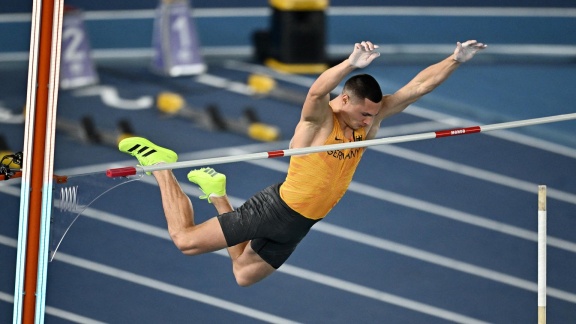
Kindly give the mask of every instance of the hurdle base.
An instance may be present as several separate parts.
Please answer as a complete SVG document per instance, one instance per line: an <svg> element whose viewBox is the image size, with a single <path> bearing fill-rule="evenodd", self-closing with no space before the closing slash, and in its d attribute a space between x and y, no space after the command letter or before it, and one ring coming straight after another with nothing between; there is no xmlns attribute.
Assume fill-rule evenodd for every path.
<svg viewBox="0 0 576 324"><path fill-rule="evenodd" d="M272 58L268 58L264 62L266 66L270 67L272 69L283 72L297 74L319 74L323 72L328 69L328 65L324 63L284 63Z"/></svg>
<svg viewBox="0 0 576 324"><path fill-rule="evenodd" d="M162 67L160 68L156 66L152 66L151 69L152 72L159 75L171 77L177 77L184 76L197 75L201 74L207 71L207 65L204 63L199 63L197 64L186 65L182 65L167 67Z"/></svg>

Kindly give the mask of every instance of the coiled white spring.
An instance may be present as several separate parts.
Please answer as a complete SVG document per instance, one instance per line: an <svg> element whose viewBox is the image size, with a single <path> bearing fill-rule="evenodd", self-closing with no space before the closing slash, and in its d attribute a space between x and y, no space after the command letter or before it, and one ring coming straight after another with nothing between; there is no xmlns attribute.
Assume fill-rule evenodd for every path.
<svg viewBox="0 0 576 324"><path fill-rule="evenodd" d="M77 209L78 205L77 197L78 191L78 186L74 186L70 187L64 187L60 188L60 202L59 207L61 212L73 211Z"/></svg>

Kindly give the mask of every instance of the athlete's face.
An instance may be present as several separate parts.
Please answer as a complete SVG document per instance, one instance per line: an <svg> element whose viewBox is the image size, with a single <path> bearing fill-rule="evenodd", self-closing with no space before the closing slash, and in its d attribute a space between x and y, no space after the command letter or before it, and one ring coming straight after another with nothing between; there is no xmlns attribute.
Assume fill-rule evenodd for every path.
<svg viewBox="0 0 576 324"><path fill-rule="evenodd" d="M375 117L378 113L380 109L380 103L375 103L367 99L353 99L347 95L344 95L343 98L344 103L343 107L347 114L348 118L348 126L355 130L360 128L369 126L372 124Z"/></svg>

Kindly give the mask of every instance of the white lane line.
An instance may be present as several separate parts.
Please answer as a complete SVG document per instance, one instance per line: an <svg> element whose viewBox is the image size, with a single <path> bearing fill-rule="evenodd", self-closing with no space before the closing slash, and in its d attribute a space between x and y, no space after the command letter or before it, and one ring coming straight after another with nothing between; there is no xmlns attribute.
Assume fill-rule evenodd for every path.
<svg viewBox="0 0 576 324"><path fill-rule="evenodd" d="M537 292L537 284L533 282L495 271L446 257L377 237L323 222L319 222L313 228L318 231L344 239L413 258L483 278L515 287L533 292ZM576 303L576 294L575 294L551 287L547 287L547 295L574 303Z"/></svg>
<svg viewBox="0 0 576 324"><path fill-rule="evenodd" d="M328 9L328 15L333 16L359 16L363 17L370 16L445 16L468 17L472 16L479 17L576 17L576 9L572 8L539 8L519 7L515 8L505 7L462 7L452 6L430 7L408 6L369 6L365 7L359 6L355 7L341 6L333 6Z"/></svg>
<svg viewBox="0 0 576 324"><path fill-rule="evenodd" d="M287 274L334 288L352 293L407 309L417 312L426 314L447 320L452 321L456 323L477 324L486 322L436 307L398 296L343 280L289 265L284 265L278 270Z"/></svg>
<svg viewBox="0 0 576 324"><path fill-rule="evenodd" d="M54 307L47 306L45 309L46 314L66 320L74 323L89 324L105 324L105 322L98 321L93 319L70 312L60 309ZM15 248L17 247L17 241L14 239L6 237L7 236L0 235L0 244ZM0 291L0 300L9 303L13 303L14 299L13 294L10 294Z"/></svg>
<svg viewBox="0 0 576 324"><path fill-rule="evenodd" d="M55 261L58 261L91 271L103 274L115 278L153 289L169 294L206 304L229 311L266 322L271 323L281 323L292 324L297 322L267 313L263 312L205 294L170 284L134 273L115 268L63 253L56 253ZM0 235L0 244L6 245L15 248L17 243L15 239ZM87 209L88 213L94 213L98 214L98 211L91 209ZM131 222L130 225L141 226L140 222ZM150 228L142 225L142 231L147 230ZM58 314L63 314L64 311Z"/></svg>
<svg viewBox="0 0 576 324"><path fill-rule="evenodd" d="M132 273L62 253L57 253L55 260L100 273L175 295L194 300L229 310L272 323L296 323L275 316L260 312L216 298L168 284ZM476 319L436 307L408 299L325 275L297 267L285 264L278 271L289 275L348 292L422 313L460 323L474 324L487 323ZM89 217L160 238L170 240L166 230L93 209L87 209ZM16 248L16 241L0 234L0 244L4 244L9 240ZM213 253L228 258L227 254L224 250Z"/></svg>
<svg viewBox="0 0 576 324"><path fill-rule="evenodd" d="M56 260L62 262L92 271L104 274L109 276L170 294L199 302L239 314L270 323L298 323L293 321L271 314L260 311L205 294L184 288L130 272L104 265L84 259L61 253L56 255Z"/></svg>
<svg viewBox="0 0 576 324"><path fill-rule="evenodd" d="M323 285L342 290L358 295L370 298L441 318L450 319L456 322L463 323L483 323L481 321L452 312L428 305L363 286L301 268L285 264L277 271L306 280L316 282ZM165 229L153 226L112 214L92 209L88 209L84 215L93 219L110 223L117 226L136 231L159 238L170 241L170 237ZM224 250L213 252L228 259L228 254Z"/></svg>
<svg viewBox="0 0 576 324"><path fill-rule="evenodd" d="M371 197L380 200L410 208L419 210L423 212L450 219L456 221L483 228L504 234L530 241L537 242L537 232L527 230L508 224L492 220L425 201L375 187L353 181L350 185L348 190L357 194ZM286 172L288 167L287 163L276 160L257 160L246 162L280 172ZM569 241L551 236L547 236L547 242L548 246L557 248L576 253L576 244ZM233 148L231 154L237 153Z"/></svg>
<svg viewBox="0 0 576 324"><path fill-rule="evenodd" d="M312 229L323 233L383 250L437 265L511 286L532 292L537 292L537 285L529 281L499 272L439 255L398 243L383 239L345 228L322 221L316 224ZM171 240L165 229L143 223L110 213L88 208L82 214L87 217L136 231L166 240ZM556 288L548 287L548 295L557 298L576 304L576 295ZM181 184L183 191L188 195L197 196L203 194L193 185ZM156 185L156 181L148 177L141 180L149 184ZM239 204L243 202L240 198L230 197L232 204ZM229 257L226 253L222 252L222 256Z"/></svg>
<svg viewBox="0 0 576 324"><path fill-rule="evenodd" d="M520 7L509 8L505 7L459 7L455 6L449 7L443 6L439 7L407 6L359 6L355 7L345 6L331 6L326 11L328 17L345 16L358 16L362 17L371 16L437 16L474 17L530 17L563 18L576 17L576 9L572 8ZM247 8L239 7L237 8L193 8L192 16L198 19L203 18L253 17L268 17L271 12L270 7L257 7ZM154 9L142 9L140 10L114 10L86 11L84 15L85 20L126 20L153 19L156 13ZM30 13L11 13L9 14L0 14L0 23L9 23L30 22Z"/></svg>
<svg viewBox="0 0 576 324"><path fill-rule="evenodd" d="M536 193L538 184L521 180L478 168L425 154L397 146L388 145L370 147L369 149L401 158L426 165L485 181L527 192ZM576 205L576 195L571 193L565 192L548 187L547 192L548 197Z"/></svg>
<svg viewBox="0 0 576 324"><path fill-rule="evenodd" d="M89 324L105 324L105 322L101 322L90 318L56 308L47 306L45 309L45 313L52 316L67 320L74 323ZM0 291L0 300L9 303L13 303L14 301L13 295Z"/></svg>

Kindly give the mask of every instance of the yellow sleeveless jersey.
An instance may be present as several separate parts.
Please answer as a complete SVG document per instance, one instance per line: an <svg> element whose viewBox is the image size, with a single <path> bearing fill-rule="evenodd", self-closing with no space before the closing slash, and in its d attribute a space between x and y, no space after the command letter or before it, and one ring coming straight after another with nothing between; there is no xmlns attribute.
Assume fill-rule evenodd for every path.
<svg viewBox="0 0 576 324"><path fill-rule="evenodd" d="M314 219L320 219L326 216L331 209L337 204L348 188L365 148L348 149L293 156L291 158L287 176L280 189L281 198L294 210L307 218ZM366 140L365 128L355 131L352 139L345 139L337 118L333 115L334 126L324 145Z"/></svg>

